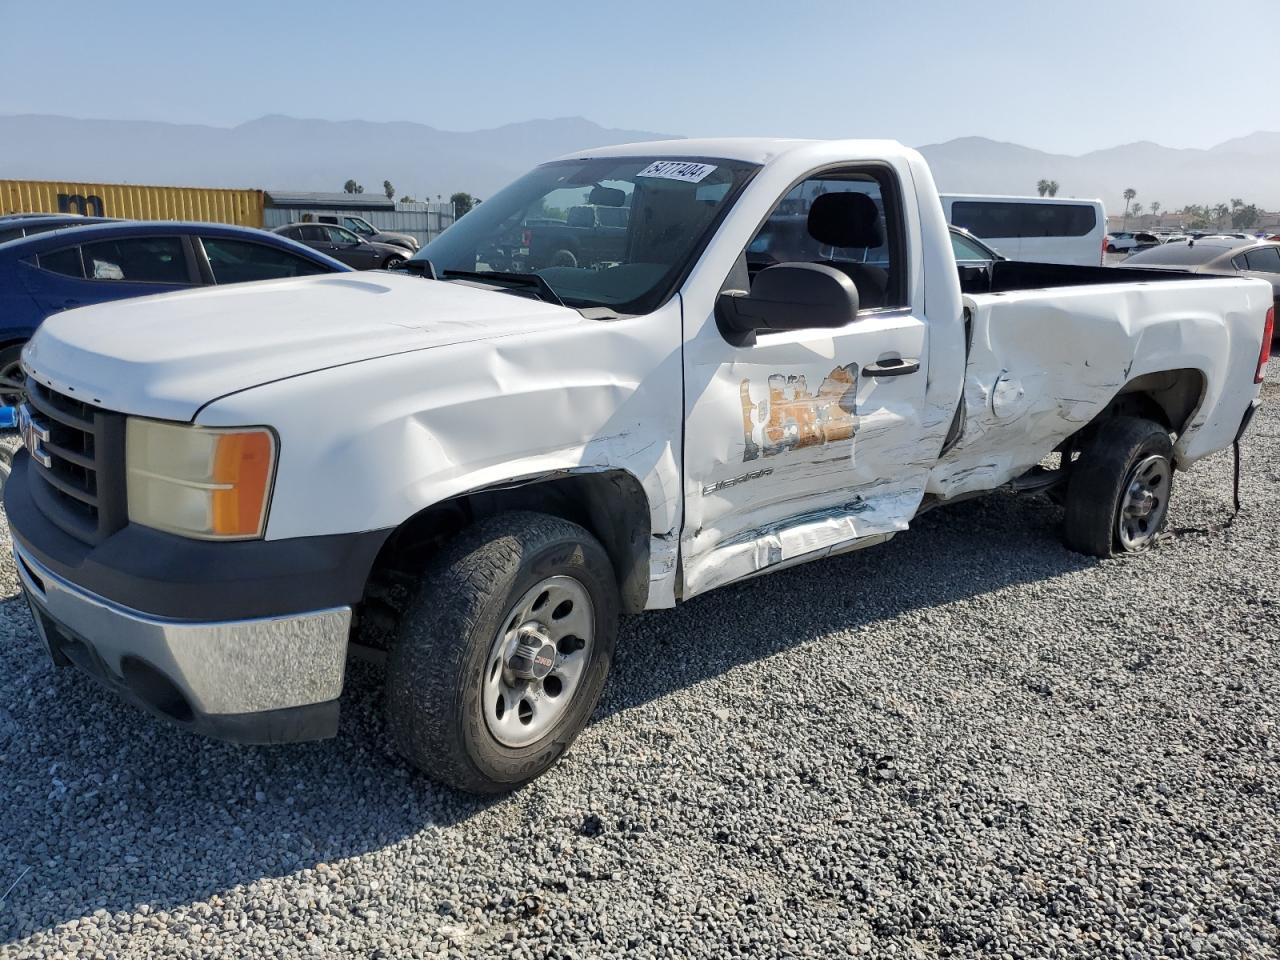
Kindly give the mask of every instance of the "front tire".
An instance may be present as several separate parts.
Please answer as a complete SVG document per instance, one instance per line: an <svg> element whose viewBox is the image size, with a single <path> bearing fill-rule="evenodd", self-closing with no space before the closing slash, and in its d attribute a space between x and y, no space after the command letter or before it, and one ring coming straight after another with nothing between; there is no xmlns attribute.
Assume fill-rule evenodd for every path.
<svg viewBox="0 0 1280 960"><path fill-rule="evenodd" d="M620 604L616 580L607 553L590 533L576 524L544 514L511 511L482 520L451 541L425 572L406 611L388 660L386 714L389 733L400 754L437 781L468 792L486 794L508 791L542 774L558 760L585 725L597 703L612 660Z"/></svg>
<svg viewBox="0 0 1280 960"><path fill-rule="evenodd" d="M406 258L393 255L387 258L382 265L382 269L389 270L394 270L398 268L404 263Z"/></svg>
<svg viewBox="0 0 1280 960"><path fill-rule="evenodd" d="M1135 417L1117 417L1103 421L1075 464L1067 489L1064 537L1067 547L1082 553L1102 557L1145 550L1153 544L1166 523L1173 485L1172 441L1166 428L1152 421Z"/></svg>

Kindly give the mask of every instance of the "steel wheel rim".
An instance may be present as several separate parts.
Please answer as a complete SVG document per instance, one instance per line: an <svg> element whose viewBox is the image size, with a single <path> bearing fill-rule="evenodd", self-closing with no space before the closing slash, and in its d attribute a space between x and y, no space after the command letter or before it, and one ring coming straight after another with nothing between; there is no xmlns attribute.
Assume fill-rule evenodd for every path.
<svg viewBox="0 0 1280 960"><path fill-rule="evenodd" d="M1118 538L1126 550L1136 550L1147 546L1159 532L1169 505L1172 477L1172 464L1162 455L1150 455L1137 463L1131 470L1126 479L1117 522Z"/></svg>
<svg viewBox="0 0 1280 960"><path fill-rule="evenodd" d="M496 741L512 749L527 746L545 736L565 716L585 678L594 640L594 611L589 592L577 579L561 575L544 579L524 594L509 610L484 664L482 705L486 726ZM522 651L549 644L555 647L554 662L542 677L527 676L527 659L522 657ZM539 665L531 667L534 672L545 669Z"/></svg>

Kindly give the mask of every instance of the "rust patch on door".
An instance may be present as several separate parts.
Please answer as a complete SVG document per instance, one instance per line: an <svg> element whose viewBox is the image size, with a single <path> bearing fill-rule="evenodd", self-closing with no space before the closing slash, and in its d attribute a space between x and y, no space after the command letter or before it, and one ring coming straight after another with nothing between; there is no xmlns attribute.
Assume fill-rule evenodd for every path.
<svg viewBox="0 0 1280 960"><path fill-rule="evenodd" d="M744 462L801 448L819 446L854 437L855 427L858 368L855 363L832 369L815 394L810 392L804 375L774 374L768 377L766 396L757 402L752 397L750 379L743 379L740 386L744 437Z"/></svg>

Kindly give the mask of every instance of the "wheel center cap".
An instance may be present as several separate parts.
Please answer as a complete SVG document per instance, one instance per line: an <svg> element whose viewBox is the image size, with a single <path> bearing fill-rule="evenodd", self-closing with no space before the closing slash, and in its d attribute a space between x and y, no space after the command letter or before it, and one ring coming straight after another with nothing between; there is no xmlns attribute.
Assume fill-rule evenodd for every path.
<svg viewBox="0 0 1280 960"><path fill-rule="evenodd" d="M1155 496L1150 490L1141 489L1131 493L1130 513L1137 516L1142 517L1148 516L1154 508Z"/></svg>
<svg viewBox="0 0 1280 960"><path fill-rule="evenodd" d="M524 680L542 680L550 673L556 662L557 647L539 625L527 624L519 628L517 645L508 658L506 665L513 675Z"/></svg>

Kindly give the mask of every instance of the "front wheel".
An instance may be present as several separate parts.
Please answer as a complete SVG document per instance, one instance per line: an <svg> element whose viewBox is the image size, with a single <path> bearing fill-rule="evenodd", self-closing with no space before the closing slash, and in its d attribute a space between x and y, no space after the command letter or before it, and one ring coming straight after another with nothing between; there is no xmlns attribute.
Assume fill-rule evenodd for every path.
<svg viewBox="0 0 1280 960"><path fill-rule="evenodd" d="M398 268L404 263L406 258L393 255L387 258L381 267L386 270L394 270Z"/></svg>
<svg viewBox="0 0 1280 960"><path fill-rule="evenodd" d="M496 793L513 789L548 770L579 734L597 704L613 656L620 600L611 562L600 543L579 525L540 513L510 512L482 520L452 540L422 577L419 587L404 616L388 662L386 716L393 743L410 762L442 783L473 793Z"/></svg>
<svg viewBox="0 0 1280 960"><path fill-rule="evenodd" d="M1147 549L1153 544L1166 523L1173 486L1172 442L1166 428L1152 421L1135 417L1116 417L1102 422L1074 465L1067 489L1064 536L1067 546L1079 552L1104 557Z"/></svg>

